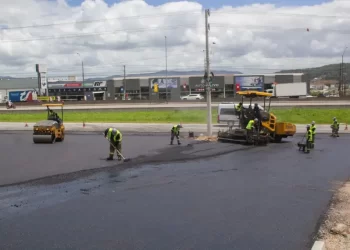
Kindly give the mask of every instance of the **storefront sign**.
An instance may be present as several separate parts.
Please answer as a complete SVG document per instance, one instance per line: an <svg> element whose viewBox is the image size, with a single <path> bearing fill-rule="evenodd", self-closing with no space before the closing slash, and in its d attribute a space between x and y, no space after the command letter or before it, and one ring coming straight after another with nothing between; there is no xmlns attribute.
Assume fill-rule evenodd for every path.
<svg viewBox="0 0 350 250"><path fill-rule="evenodd" d="M107 91L107 87L95 87L91 88L71 88L49 89L49 93L65 93L70 92L68 93L77 92L85 92L83 91L89 92L106 91Z"/></svg>

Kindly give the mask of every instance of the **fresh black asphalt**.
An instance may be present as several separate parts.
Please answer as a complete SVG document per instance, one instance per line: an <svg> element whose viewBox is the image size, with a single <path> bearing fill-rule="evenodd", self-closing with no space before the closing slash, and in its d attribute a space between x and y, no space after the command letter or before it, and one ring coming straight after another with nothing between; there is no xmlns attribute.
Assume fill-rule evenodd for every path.
<svg viewBox="0 0 350 250"><path fill-rule="evenodd" d="M235 151L243 147L229 144L200 143L187 146L187 141L181 148L167 146L169 137L125 137L125 150L135 161L78 177L71 180L68 175L56 183L50 177L47 181L31 183L0 188L0 249L186 249L210 249L269 250L273 249L296 250L310 249L314 232L321 216L326 210L334 188L341 182L348 179L350 168L347 158L350 137L331 138L319 134L315 149L308 155L298 152L295 144L298 139L284 143ZM6 172L1 182L6 184L6 177L16 182L38 177L39 170L50 164L48 156L38 155L41 150L53 158L52 147L58 148L55 155L64 154L65 158L45 172L41 176L59 172L59 165L65 173L95 167L105 163L98 160L108 149L105 140L97 135L87 136L72 136L63 143L44 146L31 145L22 146L30 141L22 134L16 136L0 135L1 173ZM138 157L149 153L139 150L145 148L155 154L151 156ZM33 168L34 175L28 169L34 164L48 164ZM228 154L209 157L224 151ZM11 157L15 151L20 154ZM127 139L131 144L128 150ZM170 163L161 163L168 159ZM131 142L138 143L134 147ZM85 154L88 158L83 160Z"/></svg>

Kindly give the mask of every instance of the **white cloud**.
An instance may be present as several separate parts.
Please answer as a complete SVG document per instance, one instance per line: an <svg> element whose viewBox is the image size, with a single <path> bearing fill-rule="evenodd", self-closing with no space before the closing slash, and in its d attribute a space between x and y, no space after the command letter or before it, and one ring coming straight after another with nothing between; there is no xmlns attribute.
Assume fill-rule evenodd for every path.
<svg viewBox="0 0 350 250"><path fill-rule="evenodd" d="M86 76L121 74L125 63L128 73L165 70L165 36L167 36L168 60L168 70L203 70L205 39L203 6L194 2L172 2L159 6L152 6L141 0L123 1L109 6L102 0L86 0L78 7L69 6L69 1L61 0L54 1L34 0L2 0L0 4L0 50L0 75L35 75L35 63L47 64L50 76L80 75L81 63L78 51L84 61ZM277 7L272 4L257 4L238 7L225 6L211 11L210 20L211 68L216 69L237 70L246 73L274 72L280 69L301 68L340 62L342 53L350 38L350 17L346 17L350 10L350 1L339 0L314 6L288 7Z"/></svg>

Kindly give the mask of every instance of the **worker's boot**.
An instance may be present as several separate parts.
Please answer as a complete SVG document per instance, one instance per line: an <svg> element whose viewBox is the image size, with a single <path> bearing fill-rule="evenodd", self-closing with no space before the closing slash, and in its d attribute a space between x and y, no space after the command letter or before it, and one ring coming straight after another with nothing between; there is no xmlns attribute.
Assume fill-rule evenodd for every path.
<svg viewBox="0 0 350 250"><path fill-rule="evenodd" d="M173 140L171 140L170 145L173 145Z"/></svg>
<svg viewBox="0 0 350 250"><path fill-rule="evenodd" d="M121 161L122 160L121 156L118 156L118 161Z"/></svg>
<svg viewBox="0 0 350 250"><path fill-rule="evenodd" d="M108 161L114 160L113 159L113 155L111 155L107 158L105 159Z"/></svg>
<svg viewBox="0 0 350 250"><path fill-rule="evenodd" d="M178 145L181 145L181 143L178 139Z"/></svg>

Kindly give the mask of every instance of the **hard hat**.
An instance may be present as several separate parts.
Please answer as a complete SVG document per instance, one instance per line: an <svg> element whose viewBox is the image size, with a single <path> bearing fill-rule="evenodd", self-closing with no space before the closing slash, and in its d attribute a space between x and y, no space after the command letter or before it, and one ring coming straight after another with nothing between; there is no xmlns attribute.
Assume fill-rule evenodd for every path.
<svg viewBox="0 0 350 250"><path fill-rule="evenodd" d="M310 124L309 124L305 127L310 128Z"/></svg>
<svg viewBox="0 0 350 250"><path fill-rule="evenodd" d="M312 121L312 125L316 124L315 123L315 121Z"/></svg>
<svg viewBox="0 0 350 250"><path fill-rule="evenodd" d="M259 120L256 118L253 120L256 122Z"/></svg>
<svg viewBox="0 0 350 250"><path fill-rule="evenodd" d="M180 124L177 125L178 128L182 128L182 125Z"/></svg>
<svg viewBox="0 0 350 250"><path fill-rule="evenodd" d="M333 117L333 120L336 120L336 117Z"/></svg>

